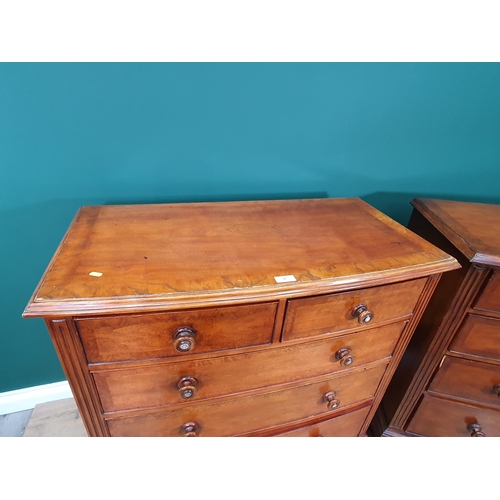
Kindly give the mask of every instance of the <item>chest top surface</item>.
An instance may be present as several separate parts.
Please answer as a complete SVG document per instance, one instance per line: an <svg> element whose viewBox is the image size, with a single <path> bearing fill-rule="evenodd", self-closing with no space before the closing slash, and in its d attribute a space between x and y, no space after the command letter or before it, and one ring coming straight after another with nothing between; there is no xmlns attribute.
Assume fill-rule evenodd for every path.
<svg viewBox="0 0 500 500"><path fill-rule="evenodd" d="M472 262L494 266L500 266L500 205L429 199L414 199L411 204L425 217Z"/></svg>
<svg viewBox="0 0 500 500"><path fill-rule="evenodd" d="M26 308L23 316L50 316L109 312L125 309L129 311L167 307L187 307L202 300L215 304L256 297L285 297L291 294L327 291L361 287L444 272L459 267L453 258L359 199L319 199L110 206L86 206L79 210ZM276 277L293 277L277 283Z"/></svg>

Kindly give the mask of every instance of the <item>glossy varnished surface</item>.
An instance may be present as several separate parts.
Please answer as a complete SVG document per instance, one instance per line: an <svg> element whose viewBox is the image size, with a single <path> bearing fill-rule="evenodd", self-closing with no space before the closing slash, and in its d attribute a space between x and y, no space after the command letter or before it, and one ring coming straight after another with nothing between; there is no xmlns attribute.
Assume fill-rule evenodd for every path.
<svg viewBox="0 0 500 500"><path fill-rule="evenodd" d="M500 272L496 272L492 273L491 277L487 283L483 292L474 305L474 308L479 311L483 310L484 311L492 312L500 314Z"/></svg>
<svg viewBox="0 0 500 500"><path fill-rule="evenodd" d="M24 316L40 316L104 312L120 307L127 310L143 310L173 304L206 305L232 300L246 301L253 296L300 293L323 287L330 290L347 286L359 287L395 279L404 271L408 279L447 271L456 267L456 262L447 255L359 199L314 199L302 200L84 207L79 211L27 308ZM276 283L275 276L294 276L295 282ZM102 273L95 277L89 273Z"/></svg>
<svg viewBox="0 0 500 500"><path fill-rule="evenodd" d="M291 299L288 304L282 339L285 341L356 329L360 329L408 316L412 311L416 302L424 287L426 279L422 279L342 293L309 298ZM372 319L366 324L361 324L353 314L354 309L361 304L366 306L373 314Z"/></svg>
<svg viewBox="0 0 500 500"><path fill-rule="evenodd" d="M432 392L437 394L441 394L474 402L479 402L488 405L500 407L500 398L495 390L496 386L500 386L500 366L492 364L463 359L452 356L446 356L443 363L430 385L428 392Z"/></svg>
<svg viewBox="0 0 500 500"><path fill-rule="evenodd" d="M227 436L243 434L270 427L288 424L294 421L320 415L335 414L340 409L356 403L371 399L387 366L379 365L374 367L356 372L349 375L344 374L294 387L277 390L253 396L248 396L222 402L203 405L192 405L169 411L157 411L134 417L108 419L108 425L112 436L181 436L180 430L183 424L192 421L199 424L200 436ZM329 409L323 395L334 390L340 404L338 409Z"/></svg>
<svg viewBox="0 0 500 500"><path fill-rule="evenodd" d="M157 314L107 316L77 320L76 324L89 362L119 361L176 356L185 356L187 353L177 351L174 346L173 334L177 328L188 326L194 329L195 346L190 353L194 354L271 343L276 311L276 303L259 303L255 304L161 313Z"/></svg>
<svg viewBox="0 0 500 500"><path fill-rule="evenodd" d="M385 395L382 406L386 419L384 435L463 436L498 436L500 418L498 392L500 388L500 281L497 267L500 262L500 206L483 204L422 199L412 201L415 208L408 227L456 258L464 268L446 274L436 291Z"/></svg>
<svg viewBox="0 0 500 500"><path fill-rule="evenodd" d="M473 262L494 266L500 266L500 232L494 229L499 226L500 216L500 205L429 199L415 199L412 203L431 223L469 259Z"/></svg>
<svg viewBox="0 0 500 500"><path fill-rule="evenodd" d="M496 410L483 408L456 401L452 401L444 399L436 398L426 395L421 402L415 415L411 421L407 429L409 433L425 436L434 437L471 437L471 432L467 427L473 424L480 425L486 437L500 437L500 411Z"/></svg>
<svg viewBox="0 0 500 500"><path fill-rule="evenodd" d="M369 410L369 406L361 409L350 412L346 414L335 417L331 419L314 424L301 427L300 429L277 435L283 437L351 437L356 435Z"/></svg>
<svg viewBox="0 0 500 500"><path fill-rule="evenodd" d="M285 201L86 207L79 212L28 305L24 315L44 317L89 436L268 436L288 433L363 436L418 321L443 272L458 268L456 260L356 198Z"/></svg>
<svg viewBox="0 0 500 500"><path fill-rule="evenodd" d="M186 359L182 361L129 367L118 365L92 367L94 380L99 391L104 411L114 411L166 405L184 404L251 390L304 380L308 378L355 368L390 357L405 324L397 323L387 326L313 342L303 343L233 355L212 357L208 359ZM194 376L197 381L197 393L188 402L180 399L177 383L184 376ZM350 347L355 358L349 367L342 366L334 354L345 346Z"/></svg>
<svg viewBox="0 0 500 500"><path fill-rule="evenodd" d="M494 360L500 361L500 319L490 318L471 314L467 316L465 320L451 344L449 348L451 352L462 353Z"/></svg>

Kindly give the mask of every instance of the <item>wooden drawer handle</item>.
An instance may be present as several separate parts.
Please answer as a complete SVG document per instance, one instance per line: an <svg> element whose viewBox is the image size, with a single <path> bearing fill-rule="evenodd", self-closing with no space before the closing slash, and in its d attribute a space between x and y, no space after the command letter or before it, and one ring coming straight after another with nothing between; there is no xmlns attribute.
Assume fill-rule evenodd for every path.
<svg viewBox="0 0 500 500"><path fill-rule="evenodd" d="M355 360L355 358L352 354L352 349L349 347L344 347L340 349L335 353L335 359L340 362L341 366L348 366L352 365Z"/></svg>
<svg viewBox="0 0 500 500"><path fill-rule="evenodd" d="M190 376L185 376L180 379L177 384L179 396L183 399L189 399L193 398L196 394L197 390L196 388L198 384L198 380L194 377Z"/></svg>
<svg viewBox="0 0 500 500"><path fill-rule="evenodd" d="M335 391L331 391L324 394L323 398L327 403L328 410L329 409L334 409L340 406L340 400L336 399L336 393Z"/></svg>
<svg viewBox="0 0 500 500"><path fill-rule="evenodd" d="M183 326L176 329L173 336L174 338L174 345L175 349L179 352L188 352L193 350L196 344L195 341L196 330L191 327L187 326Z"/></svg>
<svg viewBox="0 0 500 500"><path fill-rule="evenodd" d="M352 312L352 316L358 319L359 324L363 325L367 324L374 318L374 314L373 311L369 310L367 306L365 304L361 304L357 306L356 306Z"/></svg>
<svg viewBox="0 0 500 500"><path fill-rule="evenodd" d="M188 422L184 424L183 424L180 430L183 437L199 437L199 425L195 422Z"/></svg>
<svg viewBox="0 0 500 500"><path fill-rule="evenodd" d="M482 426L478 424L469 424L467 428L470 433L471 437L484 437L486 436L484 432L482 430Z"/></svg>
<svg viewBox="0 0 500 500"><path fill-rule="evenodd" d="M493 386L493 390L495 394L499 397L500 397L500 384L497 384Z"/></svg>

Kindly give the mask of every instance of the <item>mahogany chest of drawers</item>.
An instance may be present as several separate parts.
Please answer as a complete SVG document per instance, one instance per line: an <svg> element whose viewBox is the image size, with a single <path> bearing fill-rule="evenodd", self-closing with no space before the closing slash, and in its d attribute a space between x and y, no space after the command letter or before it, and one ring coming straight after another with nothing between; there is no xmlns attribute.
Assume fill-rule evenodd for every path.
<svg viewBox="0 0 500 500"><path fill-rule="evenodd" d="M495 205L424 199L417 199L412 202L414 210L408 227L458 259L463 268L447 274L443 277L388 389L379 413L383 434L389 436L411 435L426 436L500 436L500 205Z"/></svg>
<svg viewBox="0 0 500 500"><path fill-rule="evenodd" d="M25 317L44 317L89 436L366 436L367 428L412 334L442 274L459 267L455 259L358 199L312 199L300 200L81 207L24 312Z"/></svg>

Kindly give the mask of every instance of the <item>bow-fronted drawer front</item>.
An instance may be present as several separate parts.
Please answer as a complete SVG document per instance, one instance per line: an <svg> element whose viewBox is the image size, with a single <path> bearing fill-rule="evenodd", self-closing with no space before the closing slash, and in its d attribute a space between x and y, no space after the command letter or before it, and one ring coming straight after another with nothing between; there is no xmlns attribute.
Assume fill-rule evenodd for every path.
<svg viewBox="0 0 500 500"><path fill-rule="evenodd" d="M437 398L426 395L423 399L408 426L407 431L413 434L432 437L500 437L500 411L478 407L461 402Z"/></svg>
<svg viewBox="0 0 500 500"><path fill-rule="evenodd" d="M78 319L76 323L89 362L107 362L178 356L231 349L248 346L266 344L271 342L277 306L277 302L267 303L169 312L154 314L110 316L105 317Z"/></svg>
<svg viewBox="0 0 500 500"><path fill-rule="evenodd" d="M291 382L351 369L384 359L389 359L406 323L398 323L387 326L327 339L245 353L213 357L206 359L191 359L160 362L131 368L122 363L108 368L92 367L94 380L98 389L103 407L106 412L156 406L183 404Z"/></svg>
<svg viewBox="0 0 500 500"><path fill-rule="evenodd" d="M323 295L314 297L293 299L289 300L282 338L285 341L366 328L385 322L410 316L425 285L426 279L420 279L405 282L334 294Z"/></svg>
<svg viewBox="0 0 500 500"><path fill-rule="evenodd" d="M386 369L386 364L356 372L341 374L331 378L326 378L285 389L280 389L256 395L246 396L215 403L192 405L171 410L142 411L139 416L123 415L119 418L106 417L111 436L185 436L185 424L194 423L199 436L225 436L238 435L285 424L314 416L328 414L372 398Z"/></svg>

